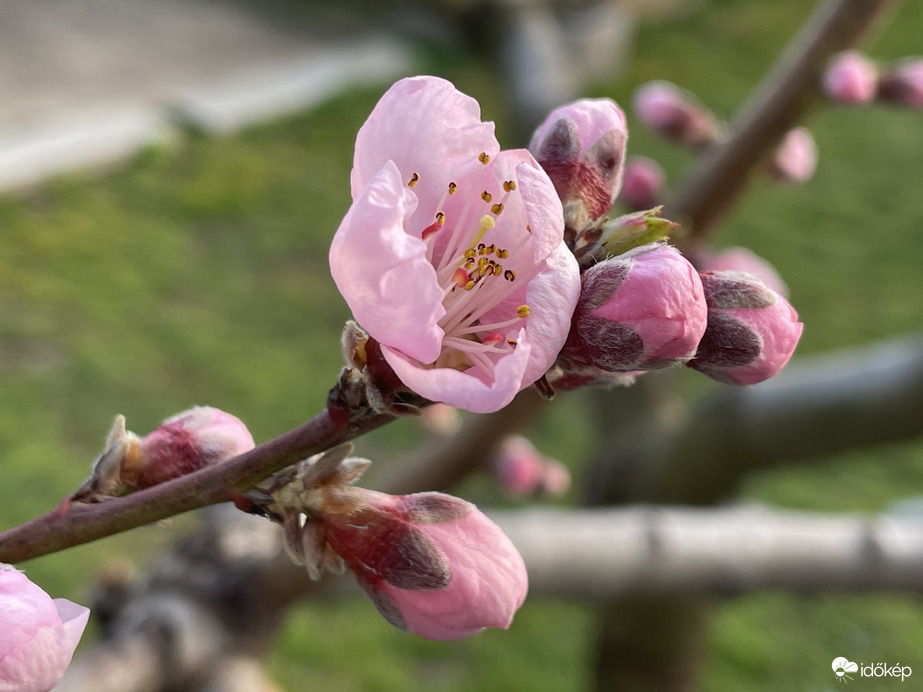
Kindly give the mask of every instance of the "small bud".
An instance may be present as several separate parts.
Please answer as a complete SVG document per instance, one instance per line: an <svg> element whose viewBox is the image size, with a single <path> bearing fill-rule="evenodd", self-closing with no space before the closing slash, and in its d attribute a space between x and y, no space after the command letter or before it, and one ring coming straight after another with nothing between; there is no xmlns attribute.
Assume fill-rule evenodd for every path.
<svg viewBox="0 0 923 692"><path fill-rule="evenodd" d="M460 429L462 422L460 413L457 408L443 404L436 403L422 409L419 421L426 430L434 435L441 437L448 437L456 433Z"/></svg>
<svg viewBox="0 0 923 692"><path fill-rule="evenodd" d="M875 98L878 85L878 71L874 63L863 54L857 51L845 51L835 56L824 75L823 86L824 91L831 100L844 105L857 105L868 104Z"/></svg>
<svg viewBox="0 0 923 692"><path fill-rule="evenodd" d="M571 474L569 469L559 461L545 456L542 472L542 477L540 487L545 494L551 497L559 497L564 495L571 487Z"/></svg>
<svg viewBox="0 0 923 692"><path fill-rule="evenodd" d="M610 219L606 217L588 226L577 236L573 250L579 266L582 271L612 256L619 255L633 249L666 240L679 224L660 217L661 207L656 207L648 210L635 212Z"/></svg>
<svg viewBox="0 0 923 692"><path fill-rule="evenodd" d="M634 97L634 111L644 126L668 140L696 148L713 144L721 138L721 129L714 115L691 93L665 81L653 81L641 85L636 91Z"/></svg>
<svg viewBox="0 0 923 692"><path fill-rule="evenodd" d="M789 295L788 287L776 269L769 262L747 248L743 247L731 247L713 251L706 251L698 253L694 260L697 266L703 271L721 272L728 271L742 272L752 274L773 291L784 297Z"/></svg>
<svg viewBox="0 0 923 692"><path fill-rule="evenodd" d="M789 360L800 338L803 326L798 320L797 313L785 299L767 287L753 275L736 272L702 272L701 277L708 309L708 325L696 355L687 365L720 382L741 385L758 383L776 375Z"/></svg>
<svg viewBox="0 0 923 692"><path fill-rule="evenodd" d="M490 470L494 478L503 490L514 497L523 497L533 494L539 487L542 481L544 461L542 456L530 441L522 435L512 435L503 439L490 462Z"/></svg>
<svg viewBox="0 0 923 692"><path fill-rule="evenodd" d="M791 130L787 133L774 153L770 166L770 174L778 182L787 183L804 183L813 177L817 164L817 148L814 139L809 130L800 127Z"/></svg>
<svg viewBox="0 0 923 692"><path fill-rule="evenodd" d="M433 492L402 496L392 496L360 488L342 488L356 501L351 510L342 513L324 512L323 505L310 509L312 520L322 524L327 543L343 560L384 618L398 628L435 640L455 640L472 635L487 627L508 628L527 592L527 576L522 558L505 534L472 504L451 496Z"/></svg>
<svg viewBox="0 0 923 692"><path fill-rule="evenodd" d="M923 57L912 57L897 62L883 70L878 86L878 98L885 101L917 109L923 109Z"/></svg>
<svg viewBox="0 0 923 692"><path fill-rule="evenodd" d="M55 687L64 675L87 623L90 610L65 599L52 599L22 573L10 565L0 563L0 690L24 692L44 692Z"/></svg>
<svg viewBox="0 0 923 692"><path fill-rule="evenodd" d="M154 486L213 464L220 463L252 449L255 445L252 437L246 427L238 418L213 407L195 407L165 420L157 429L142 438L126 430L124 416L117 416L109 433L104 451L94 463L92 474L71 498L78 501L92 501Z"/></svg>
<svg viewBox="0 0 923 692"><path fill-rule="evenodd" d="M655 160L642 156L634 156L629 158L626 164L621 192L618 198L632 211L647 210L661 204L665 182L665 175L661 166Z"/></svg>
<svg viewBox="0 0 923 692"><path fill-rule="evenodd" d="M586 221L596 219L608 211L620 189L627 137L626 120L623 111L609 99L583 99L554 110L534 133L529 148L539 163L551 179L565 207L565 226L578 230Z"/></svg>
<svg viewBox="0 0 923 692"><path fill-rule="evenodd" d="M638 248L590 267L583 275L581 296L574 314L570 333L557 362L565 373L583 374L584 369L592 375L594 370L623 373L661 368L683 362L692 357L705 330L707 310L698 273L676 249L666 244L653 244Z"/></svg>

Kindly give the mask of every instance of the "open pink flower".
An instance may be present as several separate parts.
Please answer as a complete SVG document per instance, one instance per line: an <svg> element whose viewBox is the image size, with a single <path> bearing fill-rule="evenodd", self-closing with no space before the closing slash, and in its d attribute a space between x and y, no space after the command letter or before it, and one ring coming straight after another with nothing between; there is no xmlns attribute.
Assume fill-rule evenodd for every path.
<svg viewBox="0 0 923 692"><path fill-rule="evenodd" d="M327 511L316 511L310 521L319 524L326 542L344 561L385 619L400 628L431 639L454 640L472 635L487 627L507 628L527 595L528 579L522 557L500 528L468 502L445 494L432 492L395 496L355 487L347 487L336 490L335 501L326 501Z"/></svg>
<svg viewBox="0 0 923 692"><path fill-rule="evenodd" d="M0 692L47 692L58 683L68 666L88 620L90 610L65 599L52 599L21 572L9 565L0 563Z"/></svg>
<svg viewBox="0 0 923 692"><path fill-rule="evenodd" d="M548 370L564 342L580 288L577 263L563 242L563 211L552 182L526 150L500 151L490 123L481 123L478 104L445 81L431 76L400 80L383 96L358 134L351 180L353 203L333 238L329 256L332 275L358 323L381 345L384 357L405 386L429 399L477 412L496 411Z"/></svg>

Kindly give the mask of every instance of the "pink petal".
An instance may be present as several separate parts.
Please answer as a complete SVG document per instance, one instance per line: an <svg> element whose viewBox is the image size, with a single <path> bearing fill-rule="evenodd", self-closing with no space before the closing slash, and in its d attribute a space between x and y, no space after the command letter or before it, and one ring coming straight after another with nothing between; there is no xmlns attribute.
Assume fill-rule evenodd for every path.
<svg viewBox="0 0 923 692"><path fill-rule="evenodd" d="M446 314L433 265L426 259L426 246L421 240L406 233L404 223L415 211L415 196L405 189L396 165L389 161L371 180L368 186L350 208L333 238L329 258L332 276L358 323L383 344L399 347L404 353L424 363L432 363L440 355L443 332L436 322Z"/></svg>

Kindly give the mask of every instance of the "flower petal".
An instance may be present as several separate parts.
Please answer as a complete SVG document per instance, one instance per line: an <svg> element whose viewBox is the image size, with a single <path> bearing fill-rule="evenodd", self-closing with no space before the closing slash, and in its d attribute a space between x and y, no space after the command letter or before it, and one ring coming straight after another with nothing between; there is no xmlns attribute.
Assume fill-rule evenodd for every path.
<svg viewBox="0 0 923 692"><path fill-rule="evenodd" d="M426 256L426 247L421 239L406 234L403 223L415 212L416 204L414 194L404 187L397 166L388 160L351 206L334 236L329 255L332 277L357 321L382 344L395 347L424 363L432 363L440 355L443 333L437 323L445 314L442 291L438 285L434 268Z"/></svg>

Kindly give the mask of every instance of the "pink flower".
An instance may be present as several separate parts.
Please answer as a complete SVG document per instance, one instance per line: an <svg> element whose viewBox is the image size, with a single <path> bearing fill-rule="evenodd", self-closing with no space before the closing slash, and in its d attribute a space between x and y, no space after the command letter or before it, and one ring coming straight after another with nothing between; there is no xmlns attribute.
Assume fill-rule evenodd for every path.
<svg viewBox="0 0 923 692"><path fill-rule="evenodd" d="M502 531L472 504L442 493L429 492L403 496L392 496L360 488L342 487L330 490L309 523L319 523L326 542L346 563L383 617L397 627L430 639L453 640L472 635L488 627L508 628L527 593L527 576L521 556Z"/></svg>
<svg viewBox="0 0 923 692"><path fill-rule="evenodd" d="M812 178L817 167L817 149L814 139L809 130L801 127L790 130L785 136L773 155L770 172L776 181L781 182L802 183Z"/></svg>
<svg viewBox="0 0 923 692"><path fill-rule="evenodd" d="M47 692L59 682L68 666L88 620L90 610L64 599L52 599L21 572L9 565L0 563L0 691L13 692Z"/></svg>
<svg viewBox="0 0 923 692"><path fill-rule="evenodd" d="M476 412L496 411L546 372L563 344L580 288L576 262L564 243L562 207L550 180L526 150L500 151L491 124L480 122L478 104L445 81L431 76L400 80L382 98L358 134L351 180L353 203L333 238L330 254L331 274L359 324L381 345L385 359L406 387L429 399Z"/></svg>
<svg viewBox="0 0 923 692"><path fill-rule="evenodd" d="M541 485L543 492L552 497L559 497L563 495L570 489L571 483L571 474L569 469L562 463L552 458L546 457L544 461Z"/></svg>
<svg viewBox="0 0 923 692"><path fill-rule="evenodd" d="M610 99L583 99L555 109L537 129L532 138L529 148L551 179L568 213L568 202L580 200L585 218L596 219L608 211L620 189L627 138L627 127L624 112Z"/></svg>
<svg viewBox="0 0 923 692"><path fill-rule="evenodd" d="M879 83L878 97L883 100L918 109L923 109L923 57L912 57L900 61L888 67L884 72Z"/></svg>
<svg viewBox="0 0 923 692"><path fill-rule="evenodd" d="M567 373L595 375L595 369L620 373L661 368L686 361L693 356L706 327L707 309L698 273L676 249L666 244L653 244L640 247L593 266L583 274L583 288L567 342L560 355L558 365Z"/></svg>
<svg viewBox="0 0 923 692"><path fill-rule="evenodd" d="M836 55L824 75L823 88L829 98L839 103L851 105L858 105L870 103L875 97L878 85L878 72L875 64L863 54L857 51L846 51Z"/></svg>
<svg viewBox="0 0 923 692"><path fill-rule="evenodd" d="M687 365L720 382L743 385L761 382L777 374L789 360L800 338L803 327L795 311L787 301L751 275L737 272L702 272L701 276L708 308L708 325L696 355Z"/></svg>
<svg viewBox="0 0 923 692"><path fill-rule="evenodd" d="M520 435L512 435L505 438L500 444L492 460L490 467L494 476L504 490L514 496L523 496L531 494L537 490L542 482L544 467L544 460L542 456L528 439Z"/></svg>
<svg viewBox="0 0 923 692"><path fill-rule="evenodd" d="M789 294L787 285L772 264L747 248L743 247L730 247L712 252L703 252L696 258L697 264L703 271L710 271L717 272L732 271L748 273L756 277L769 288L785 298Z"/></svg>
<svg viewBox="0 0 923 692"><path fill-rule="evenodd" d="M628 159L625 169L623 184L619 198L631 211L651 209L661 203L665 181L665 175L661 166L655 160L641 156L634 156Z"/></svg>
<svg viewBox="0 0 923 692"><path fill-rule="evenodd" d="M695 147L707 145L719 138L719 127L713 115L693 94L665 81L653 81L641 85L636 91L634 97L634 111L644 126L666 139Z"/></svg>
<svg viewBox="0 0 923 692"><path fill-rule="evenodd" d="M107 438L105 449L94 463L92 474L70 499L81 501L93 501L102 496L110 496L150 487L193 472L209 465L220 463L252 449L255 445L252 437L244 423L234 416L215 408L197 406L167 419L156 429L142 438L126 430L124 416L116 416Z"/></svg>

